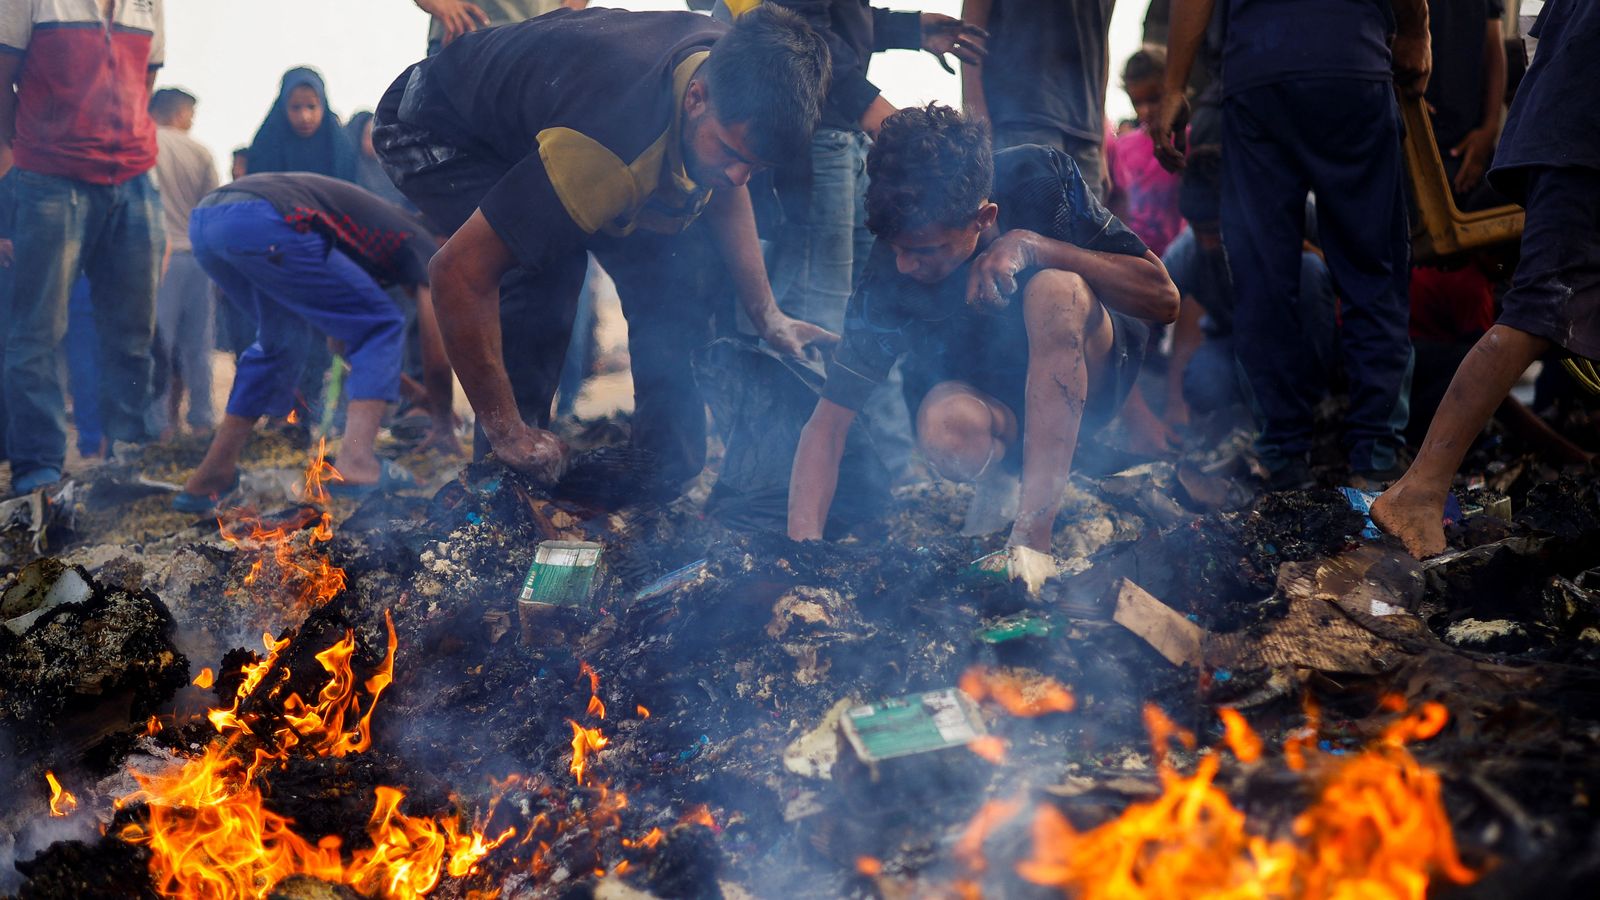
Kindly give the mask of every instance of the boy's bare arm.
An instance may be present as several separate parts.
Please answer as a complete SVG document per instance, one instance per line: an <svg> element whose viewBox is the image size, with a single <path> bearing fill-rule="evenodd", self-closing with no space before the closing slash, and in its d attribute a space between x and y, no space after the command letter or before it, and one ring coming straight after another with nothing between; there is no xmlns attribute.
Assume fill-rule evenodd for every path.
<svg viewBox="0 0 1600 900"><path fill-rule="evenodd" d="M1017 289L1017 275L1028 269L1057 269L1079 274L1103 304L1125 314L1160 323L1175 321L1180 305L1179 294L1160 259L1150 250L1139 256L1089 250L1023 229L1016 229L999 236L974 263L968 286L968 303L995 308L1004 307Z"/></svg>
<svg viewBox="0 0 1600 900"><path fill-rule="evenodd" d="M837 488L839 469L849 428L857 413L826 399L819 399L818 405L802 431L792 468L788 502L787 532L792 540L818 540L822 538L828 513Z"/></svg>
<svg viewBox="0 0 1600 900"><path fill-rule="evenodd" d="M1156 158L1169 172L1183 169L1186 149L1186 131L1189 114L1187 87L1192 67L1212 15L1214 0L1172 0L1169 13L1168 36L1168 54L1163 98L1151 129Z"/></svg>

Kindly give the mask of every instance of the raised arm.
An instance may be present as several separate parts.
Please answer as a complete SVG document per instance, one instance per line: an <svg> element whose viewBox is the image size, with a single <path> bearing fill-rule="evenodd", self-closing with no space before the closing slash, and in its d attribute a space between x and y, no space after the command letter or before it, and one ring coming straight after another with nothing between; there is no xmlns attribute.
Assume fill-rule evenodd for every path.
<svg viewBox="0 0 1600 900"><path fill-rule="evenodd" d="M837 486L840 465L849 428L856 415L854 411L826 399L819 399L817 406L801 433L792 468L789 491L787 528L789 537L794 540L821 540Z"/></svg>

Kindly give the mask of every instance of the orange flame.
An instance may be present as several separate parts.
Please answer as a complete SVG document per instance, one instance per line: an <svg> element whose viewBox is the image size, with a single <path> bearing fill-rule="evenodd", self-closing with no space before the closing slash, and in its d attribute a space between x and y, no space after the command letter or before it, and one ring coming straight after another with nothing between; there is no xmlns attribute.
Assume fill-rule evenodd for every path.
<svg viewBox="0 0 1600 900"><path fill-rule="evenodd" d="M954 855L973 872L982 872L986 867L986 859L983 852L983 845L995 828L1016 816L1023 806L1022 798L1013 798L1005 800L989 800L984 803L957 841L953 848Z"/></svg>
<svg viewBox="0 0 1600 900"><path fill-rule="evenodd" d="M636 705L636 711L641 719L648 719L651 717L651 713L649 709L642 705Z"/></svg>
<svg viewBox="0 0 1600 900"><path fill-rule="evenodd" d="M665 836L664 832L659 827L651 829L644 837L636 840L623 839L621 844L625 847L653 849L661 843Z"/></svg>
<svg viewBox="0 0 1600 900"><path fill-rule="evenodd" d="M1477 876L1459 860L1441 799L1438 776L1419 765L1403 744L1436 735L1448 716L1442 706L1430 703L1392 726L1374 746L1350 757L1318 756L1317 799L1294 821L1293 832L1300 841L1272 840L1250 833L1246 817L1213 782L1221 762L1215 753L1202 756L1193 775L1184 777L1161 762L1163 794L1153 801L1132 805L1117 818L1091 830L1079 833L1054 806L1042 806L1034 817L1034 855L1017 868L1027 881L1058 887L1082 900L1188 897L1422 900L1435 875L1463 885ZM1240 717L1223 716L1230 744L1250 753L1260 742ZM1159 711L1146 714L1159 749L1180 732ZM1313 738L1291 738L1302 754L1316 746Z"/></svg>
<svg viewBox="0 0 1600 900"><path fill-rule="evenodd" d="M856 864L856 871L863 876L874 877L881 875L883 868L881 861L875 858L867 856L857 857Z"/></svg>
<svg viewBox="0 0 1600 900"><path fill-rule="evenodd" d="M291 425L299 423L299 416L298 409L294 409L292 408L286 416L286 422Z"/></svg>
<svg viewBox="0 0 1600 900"><path fill-rule="evenodd" d="M1240 762L1249 764L1259 761L1263 748L1262 742L1238 711L1231 708L1220 708L1218 713L1224 724L1225 730L1224 740L1229 750Z"/></svg>
<svg viewBox="0 0 1600 900"><path fill-rule="evenodd" d="M1004 762L1007 751L1007 743L1001 738L994 735L984 735L969 742L966 747L980 757L993 764L999 765Z"/></svg>
<svg viewBox="0 0 1600 900"><path fill-rule="evenodd" d="M204 667L191 683L199 688L206 689L211 688L214 682L214 671L209 667Z"/></svg>
<svg viewBox="0 0 1600 900"><path fill-rule="evenodd" d="M1070 689L1051 678L1042 676L1025 678L1011 672L991 670L983 666L974 666L965 672L959 682L960 689L977 701L992 700L1012 715L1022 717L1037 717L1053 713L1070 712L1075 708L1075 699Z"/></svg>
<svg viewBox="0 0 1600 900"><path fill-rule="evenodd" d="M585 773L588 767L588 757L607 746L610 741L597 729L584 728L574 721L569 720L574 732L571 744L573 752L573 758L569 768L578 784L585 784Z"/></svg>
<svg viewBox="0 0 1600 900"><path fill-rule="evenodd" d="M52 772L46 771L46 780L51 794L49 804L51 817L65 817L77 809L78 802L74 794L63 789L61 785Z"/></svg>
<svg viewBox="0 0 1600 900"><path fill-rule="evenodd" d="M687 811L679 820L679 824L697 825L715 830L719 827L706 804L701 804Z"/></svg>
<svg viewBox="0 0 1600 900"><path fill-rule="evenodd" d="M326 488L327 482L344 481L344 477L326 458L326 438L319 438L318 449L307 469L304 481L304 495L311 501L317 503L328 503L329 497Z"/></svg>
<svg viewBox="0 0 1600 900"><path fill-rule="evenodd" d="M606 714L606 710L604 702L596 695L591 697L586 710L587 714L595 716L603 720Z"/></svg>
<svg viewBox="0 0 1600 900"><path fill-rule="evenodd" d="M146 736L153 736L161 732L163 727L157 715L151 715L147 720L144 732Z"/></svg>

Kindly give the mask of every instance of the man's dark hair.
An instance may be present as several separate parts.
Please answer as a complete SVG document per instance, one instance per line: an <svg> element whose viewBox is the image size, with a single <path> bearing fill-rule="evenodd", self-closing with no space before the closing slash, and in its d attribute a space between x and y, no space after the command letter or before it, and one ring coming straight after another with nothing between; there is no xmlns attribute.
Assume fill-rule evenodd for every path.
<svg viewBox="0 0 1600 900"><path fill-rule="evenodd" d="M148 105L148 112L153 118L164 121L175 115L185 106L193 106L197 104L197 98L188 92L178 88L162 88L151 95Z"/></svg>
<svg viewBox="0 0 1600 900"><path fill-rule="evenodd" d="M1219 145L1211 144L1190 148L1182 175L1179 192L1179 209L1181 214L1191 225L1208 226L1216 224L1220 218L1222 170L1221 149Z"/></svg>
<svg viewBox="0 0 1600 900"><path fill-rule="evenodd" d="M705 65L711 105L718 119L725 124L747 124L752 147L763 162L782 162L808 147L831 77L830 56L825 42L803 19L788 10L766 2L739 17L727 35L717 40Z"/></svg>
<svg viewBox="0 0 1600 900"><path fill-rule="evenodd" d="M944 227L959 227L969 222L992 193L994 176L993 154L987 127L949 107L932 102L927 106L904 109L885 119L867 161L869 184L866 198L867 226L874 234L888 239L904 232L935 224Z"/></svg>
<svg viewBox="0 0 1600 900"><path fill-rule="evenodd" d="M1164 77L1166 66L1166 52L1159 48L1152 47L1142 49L1134 53L1126 62L1122 74L1122 82L1126 86L1153 78L1160 79Z"/></svg>

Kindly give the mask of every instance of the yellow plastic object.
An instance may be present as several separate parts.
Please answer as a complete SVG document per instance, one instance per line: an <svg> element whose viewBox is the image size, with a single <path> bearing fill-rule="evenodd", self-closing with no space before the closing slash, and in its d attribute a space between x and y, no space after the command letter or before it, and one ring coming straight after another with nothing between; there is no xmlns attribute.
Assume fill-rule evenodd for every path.
<svg viewBox="0 0 1600 900"><path fill-rule="evenodd" d="M1414 262L1429 262L1471 250L1520 240L1525 213L1520 206L1507 205L1465 213L1456 206L1424 98L1400 98L1400 108L1405 129L1404 152L1418 214L1412 229Z"/></svg>

